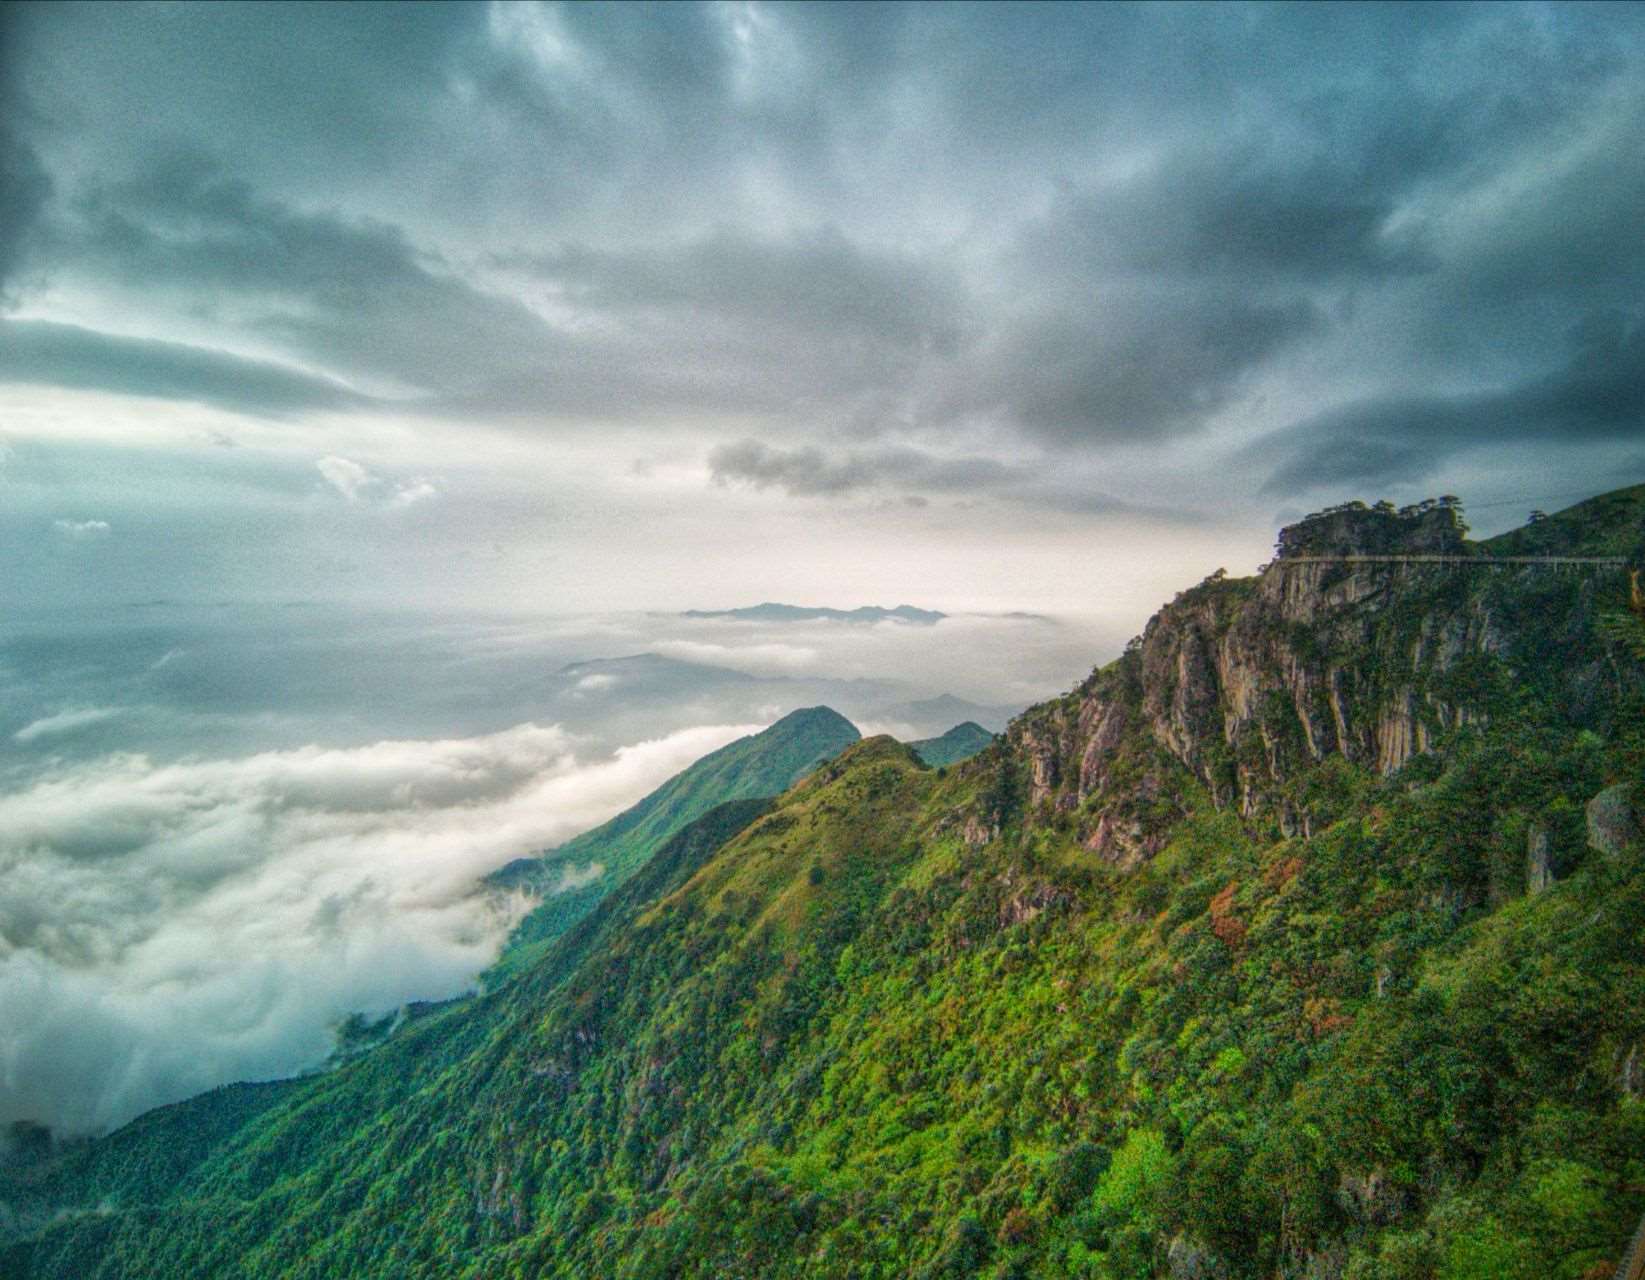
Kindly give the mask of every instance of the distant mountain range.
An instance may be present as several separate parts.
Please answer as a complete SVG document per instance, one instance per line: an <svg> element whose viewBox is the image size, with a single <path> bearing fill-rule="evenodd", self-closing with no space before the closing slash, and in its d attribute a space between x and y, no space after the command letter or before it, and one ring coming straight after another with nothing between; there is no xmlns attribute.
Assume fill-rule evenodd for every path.
<svg viewBox="0 0 1645 1280"><path fill-rule="evenodd" d="M889 608L869 606L848 610L825 607L813 607L768 602L757 605L727 610L688 610L679 616L691 618L714 618L781 623L825 620L861 624L869 624L888 621L925 625L933 625L947 617L944 613L916 608L905 604Z"/></svg>
<svg viewBox="0 0 1645 1280"><path fill-rule="evenodd" d="M905 725L927 733L941 732L941 726L954 726L969 721L992 733L1002 732L1009 721L1024 708L1020 705L981 705L945 692L934 697L884 705L875 709L873 720L894 725Z"/></svg>
<svg viewBox="0 0 1645 1280"><path fill-rule="evenodd" d="M900 737L931 738L969 720L991 732L1000 732L1023 705L982 705L949 693L909 700L907 685L885 680L753 674L730 667L688 661L646 652L618 657L591 659L566 665L551 676L554 705L575 706L592 698L612 699L620 694L625 712L639 725L662 704L687 705L704 698L716 698L722 714L774 705L823 704L860 723L888 726Z"/></svg>
<svg viewBox="0 0 1645 1280"><path fill-rule="evenodd" d="M558 693L584 693L622 687L630 696L663 697L688 696L740 686L761 686L763 697L769 699L773 690L782 685L795 690L816 690L830 702L864 706L865 701L877 703L908 688L899 682L876 679L847 679L827 676L787 675L758 675L729 666L677 659L650 651L612 658L589 659L566 665L553 674Z"/></svg>

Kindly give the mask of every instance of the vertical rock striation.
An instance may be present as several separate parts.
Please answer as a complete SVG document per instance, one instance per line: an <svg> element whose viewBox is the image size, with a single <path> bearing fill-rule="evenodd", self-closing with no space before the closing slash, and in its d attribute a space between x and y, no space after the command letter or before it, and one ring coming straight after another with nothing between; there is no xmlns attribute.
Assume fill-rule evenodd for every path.
<svg viewBox="0 0 1645 1280"><path fill-rule="evenodd" d="M1599 596L1627 590L1597 573L1564 572L1537 565L1490 564L1489 545L1467 543L1455 505L1443 500L1407 509L1348 507L1335 509L1281 532L1281 554L1254 579L1229 579L1219 572L1162 608L1118 662L1099 670L1069 696L1031 709L1010 726L1006 740L1023 767L1023 797L1034 812L1072 815L1088 848L1123 866L1153 854L1178 810L1172 778L1185 771L1207 786L1217 804L1250 817L1269 814L1285 832L1309 833L1316 817L1293 783L1307 767L1332 759L1389 776L1449 734L1506 713L1531 685L1572 722L1602 725L1633 675L1609 659L1592 626ZM1437 554L1480 563L1353 561L1347 557Z"/></svg>

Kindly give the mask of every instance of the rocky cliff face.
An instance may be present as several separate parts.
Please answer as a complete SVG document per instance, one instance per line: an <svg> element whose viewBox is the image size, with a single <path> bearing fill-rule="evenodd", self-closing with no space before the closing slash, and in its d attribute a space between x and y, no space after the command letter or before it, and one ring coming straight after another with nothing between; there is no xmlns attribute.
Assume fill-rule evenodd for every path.
<svg viewBox="0 0 1645 1280"><path fill-rule="evenodd" d="M1518 699L1541 697L1566 719L1602 729L1631 676L1594 632L1595 612L1626 596L1626 575L1616 571L1490 564L1490 545L1466 544L1452 507L1428 504L1402 512L1340 508L1281 534L1282 554L1256 578L1230 581L1218 573L1159 611L1120 661L1097 672L1069 697L1032 709L1010 727L1007 740L1022 760L1027 804L1037 812L1072 815L1086 846L1121 865L1150 856L1178 811L1176 779L1191 773L1221 805L1250 818L1271 817L1285 833L1309 832L1317 817L1297 780L1310 767L1334 758L1376 774L1391 775L1452 732L1509 713ZM1466 555L1478 564L1372 563L1312 559L1358 555L1433 555Z"/></svg>

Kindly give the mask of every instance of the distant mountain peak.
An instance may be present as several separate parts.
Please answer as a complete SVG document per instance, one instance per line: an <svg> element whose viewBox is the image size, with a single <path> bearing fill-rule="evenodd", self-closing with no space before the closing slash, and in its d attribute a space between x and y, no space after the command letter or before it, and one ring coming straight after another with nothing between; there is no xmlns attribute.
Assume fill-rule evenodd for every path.
<svg viewBox="0 0 1645 1280"><path fill-rule="evenodd" d="M958 763L980 752L994 742L996 736L974 721L968 720L951 728L940 736L908 743L926 764L936 767Z"/></svg>
<svg viewBox="0 0 1645 1280"><path fill-rule="evenodd" d="M828 706L817 706L797 709L782 717L763 732L770 734L779 729L814 729L826 727L848 730L854 734L859 732L854 724L846 717Z"/></svg>
<svg viewBox="0 0 1645 1280"><path fill-rule="evenodd" d="M1013 717L1024 709L1024 705L984 706L944 691L936 696L884 705L876 709L871 719L875 722L899 726L904 732L935 737L970 721L988 732L1001 732Z"/></svg>
<svg viewBox="0 0 1645 1280"><path fill-rule="evenodd" d="M776 602L764 602L757 605L725 610L687 610L681 616L689 618L774 622L836 621L860 624L870 624L885 621L901 622L919 625L932 625L946 618L947 614L903 604L889 608L878 606L865 606L847 610L822 606L800 606Z"/></svg>

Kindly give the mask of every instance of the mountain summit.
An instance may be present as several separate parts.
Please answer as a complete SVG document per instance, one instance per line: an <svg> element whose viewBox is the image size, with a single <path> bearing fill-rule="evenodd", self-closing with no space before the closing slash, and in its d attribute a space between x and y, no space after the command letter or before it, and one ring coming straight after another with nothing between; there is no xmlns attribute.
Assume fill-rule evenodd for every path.
<svg viewBox="0 0 1645 1280"><path fill-rule="evenodd" d="M493 980L519 970L541 951L541 947L583 918L603 896L638 870L665 841L714 807L735 800L770 797L781 793L812 768L861 738L853 723L826 706L793 711L759 733L742 738L702 758L616 817L538 857L516 860L492 875L489 882L499 889L520 889L544 899L517 927L500 962L490 973Z"/></svg>
<svg viewBox="0 0 1645 1280"><path fill-rule="evenodd" d="M940 736L909 743L923 761L934 768L958 763L975 755L996 740L994 735L971 720L955 726Z"/></svg>

